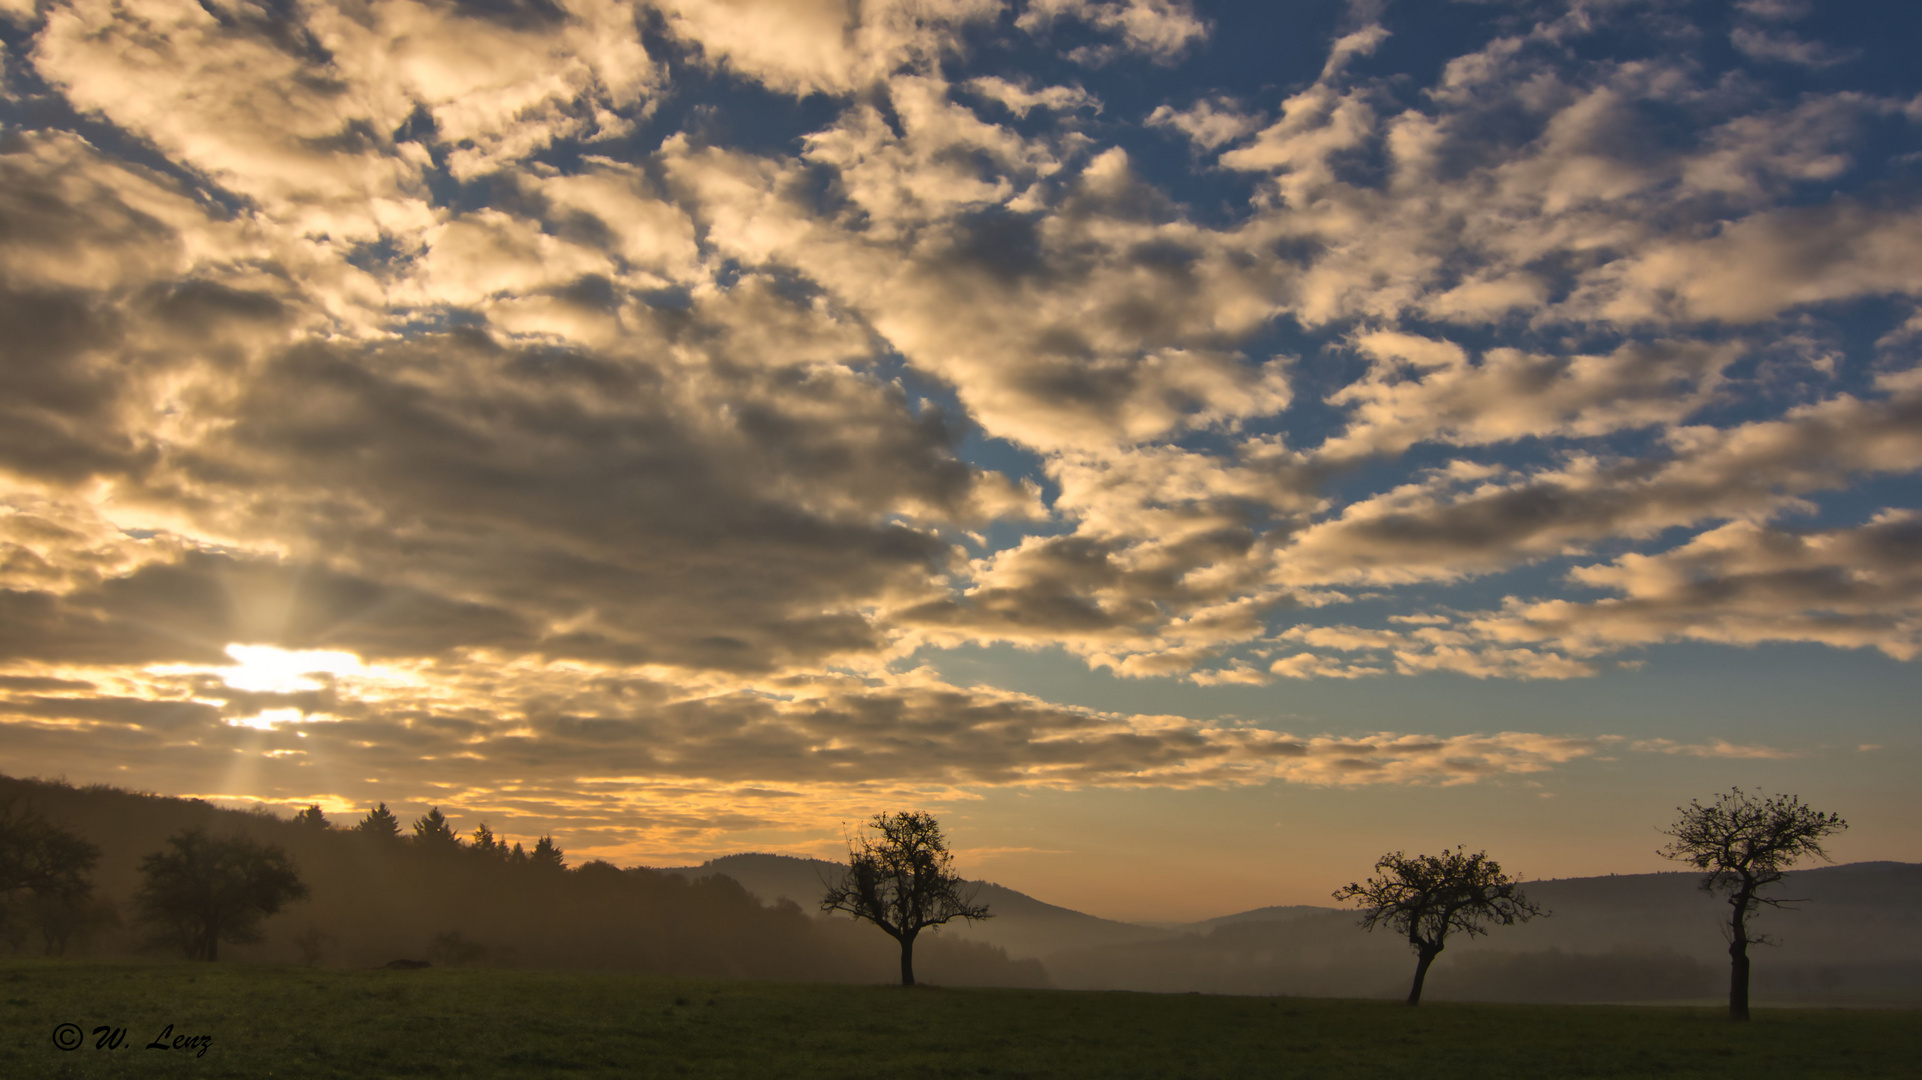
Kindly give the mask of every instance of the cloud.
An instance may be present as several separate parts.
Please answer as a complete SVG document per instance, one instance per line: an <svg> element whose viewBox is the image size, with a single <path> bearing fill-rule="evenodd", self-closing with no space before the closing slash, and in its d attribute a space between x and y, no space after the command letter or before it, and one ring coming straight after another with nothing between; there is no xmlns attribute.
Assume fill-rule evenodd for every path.
<svg viewBox="0 0 1922 1080"><path fill-rule="evenodd" d="M1198 101L1185 110L1177 111L1167 104L1159 105L1146 120L1147 126L1170 129L1181 134L1200 150L1211 151L1235 141L1261 127L1259 119L1246 113L1238 102L1223 96Z"/></svg>
<svg viewBox="0 0 1922 1080"><path fill-rule="evenodd" d="M967 81L965 85L969 90L1001 104L1017 116L1025 117L1037 107L1068 114L1087 107L1099 113L1101 106L1099 100L1079 86L1047 86L1038 90L1030 88L1029 81L1013 82L998 76L984 76Z"/></svg>
<svg viewBox="0 0 1922 1080"><path fill-rule="evenodd" d="M886 673L917 650L996 641L1058 650L1121 677L1253 686L1300 678L1577 678L1616 652L1674 641L1800 641L1918 655L1911 509L1868 481L1922 470L1922 389L1901 326L1922 287L1922 222L1886 135L1915 120L1915 104L1848 87L1845 63L1805 88L1778 61L1824 64L1842 54L1784 29L1802 8L1750 2L1730 50L1699 36L1612 34L1637 12L1592 4L1531 22L1522 12L1456 57L1388 33L1393 12L1357 8L1315 64L1241 99L1209 81L1207 19L1170 0L610 3L297 5L70 0L21 22L7 77L22 119L0 144L0 643L10 754L58 764L96 737L154 764L177 790L243 793L254 780L209 763L243 760L276 799L351 790L321 774L449 784L450 805L573 825L612 851L644 835L674 844L879 797L1005 785L1446 782L1553 767L1594 749L1537 735L1308 737L1190 719L1109 715ZM234 688L220 674L232 645L343 650L399 676L379 685L342 672L293 693ZM1505 602L1419 592L1533 565L1576 569ZM1028 71L1064 51L1098 88L1143 81L1134 113ZM1430 59L1431 81L1385 72L1391 40ZM1173 131L1219 166L1168 169L1166 139ZM1830 492L1875 506L1792 525ZM712 111L752 107L735 131Z"/></svg>
<svg viewBox="0 0 1922 1080"><path fill-rule="evenodd" d="M1209 32L1208 24L1196 16L1188 0L1030 0L1015 24L1031 33L1044 33L1057 21L1079 21L1102 33L1119 37L1119 42L1080 46L1066 52L1069 59L1090 66L1101 66L1129 54L1141 55L1158 64L1174 64L1194 45L1206 39Z"/></svg>
<svg viewBox="0 0 1922 1080"><path fill-rule="evenodd" d="M1780 62L1819 70L1849 61L1854 56L1851 52L1833 49L1821 43L1807 40L1787 32L1772 33L1751 26L1738 26L1730 32L1731 42L1742 54L1756 60Z"/></svg>
<svg viewBox="0 0 1922 1080"><path fill-rule="evenodd" d="M411 682L340 677L317 695L245 695L212 681L160 675L194 694L171 702L97 695L12 695L0 708L21 720L8 737L40 741L83 729L104 746L163 744L166 758L296 749L337 769L393 768L395 752L440 761L437 778L455 794L500 775L516 776L520 785L563 784L588 776L647 776L657 783L759 784L805 791L823 785L912 785L935 790L1008 785L1035 787L1189 787L1284 782L1319 784L1459 784L1508 775L1542 772L1595 753L1597 740L1510 732L1439 737L1389 733L1301 737L1259 728L1061 708L1029 697L922 680L889 683L819 677L717 693L650 683L616 672L554 667L517 669L519 692L490 704L436 668L414 668ZM218 716L252 714L274 704L331 715L331 722L256 728L222 722ZM275 766L296 775L305 765Z"/></svg>
<svg viewBox="0 0 1922 1080"><path fill-rule="evenodd" d="M1679 546L1653 555L1627 554L1609 563L1578 567L1569 576L1579 583L1617 593L1617 597L1591 602L1551 600L1528 603L1517 601L1475 623L1483 633L1504 640L1548 640L1573 651L1589 653L1672 640L1695 640L1747 645L1771 641L1818 642L1838 647L1872 647L1903 661L1922 654L1922 518L1909 511L1890 511L1859 527L1799 533L1749 522L1733 522L1700 534Z"/></svg>
<svg viewBox="0 0 1922 1080"><path fill-rule="evenodd" d="M1717 739L1705 744L1683 744L1667 739L1635 740L1627 745L1630 750L1637 752L1705 757L1762 760L1790 759L1803 756L1801 752L1754 745L1740 745Z"/></svg>
<svg viewBox="0 0 1922 1080"><path fill-rule="evenodd" d="M1276 576L1283 584L1302 585L1361 581L1387 583L1453 579L1574 551L1609 536L1649 536L1660 529L1720 518L1773 514L1797 506L1796 495L1845 487L1860 476L1922 468L1922 442L1914 418L1919 400L1904 377L1884 380L1892 394L1880 402L1843 396L1789 410L1782 419L1723 427L1676 427L1666 434L1669 455L1646 460L1610 461L1579 457L1563 467L1517 476L1501 469L1460 465L1347 506L1338 517L1306 528L1276 554Z"/></svg>
<svg viewBox="0 0 1922 1080"><path fill-rule="evenodd" d="M1659 242L1599 274L1570 298L1570 306L1625 323L1685 318L1743 324L1773 317L1792 307L1852 298L1922 292L1922 278L1915 270L1922 247L1922 211L1872 209L1843 198L1822 207L1787 209L1758 214L1732 224L1711 239Z"/></svg>
<svg viewBox="0 0 1922 1080"><path fill-rule="evenodd" d="M996 0L890 0L860 3L838 0L664 0L660 5L670 30L680 39L698 45L707 62L796 97L818 92L841 94L885 79L908 67L918 66L959 48L962 27L996 17L1003 6Z"/></svg>
<svg viewBox="0 0 1922 1080"><path fill-rule="evenodd" d="M1421 441L1435 440L1465 445L1490 444L1525 438L1592 437L1626 429L1678 423L1711 399L1722 371L1741 354L1739 345L1686 342L1625 343L1609 355L1543 356L1506 348L1489 350L1474 364L1464 349L1450 343L1385 330L1358 335L1357 349L1374 361L1368 374L1329 396L1330 404L1352 408L1345 431L1318 449L1326 457L1400 452Z"/></svg>
<svg viewBox="0 0 1922 1080"><path fill-rule="evenodd" d="M1386 674L1390 670L1386 667L1350 663L1304 652L1274 660L1268 670L1273 674L1288 678L1333 678L1352 679Z"/></svg>

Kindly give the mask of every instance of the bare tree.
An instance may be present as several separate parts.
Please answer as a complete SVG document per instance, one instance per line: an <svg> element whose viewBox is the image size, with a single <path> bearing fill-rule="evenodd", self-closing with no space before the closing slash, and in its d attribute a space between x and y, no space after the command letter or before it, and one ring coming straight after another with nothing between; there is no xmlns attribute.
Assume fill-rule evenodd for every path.
<svg viewBox="0 0 1922 1080"><path fill-rule="evenodd" d="M1471 936L1485 934L1488 924L1508 925L1548 913L1526 900L1517 882L1503 874L1500 865L1481 852L1469 855L1460 847L1437 856L1419 855L1411 858L1397 851L1383 856L1374 866L1381 874L1362 883L1352 883L1333 892L1337 901L1358 901L1362 911L1361 925L1370 930L1382 924L1405 936L1419 958L1407 1004L1418 1006L1427 972L1451 932L1458 931Z"/></svg>
<svg viewBox="0 0 1922 1080"><path fill-rule="evenodd" d="M992 917L986 905L974 903L973 894L964 892L966 883L952 870L952 860L936 818L923 811L878 814L865 826L873 834L850 838L850 866L840 882L829 885L820 906L823 911L840 911L875 924L899 943L902 986L914 986L913 948L919 932L959 918L973 921Z"/></svg>
<svg viewBox="0 0 1922 1080"><path fill-rule="evenodd" d="M1730 968L1729 1019L1749 1020L1750 944L1773 944L1766 936L1751 934L1748 922L1761 904L1778 907L1800 901L1764 896L1761 890L1783 879L1787 870L1804 855L1828 859L1820 841L1849 827L1837 814L1818 812L1791 795L1752 796L1735 787L1706 806L1693 799L1688 807L1677 807L1681 819L1663 833L1674 838L1658 852L1668 858L1689 863L1706 873L1700 886L1704 892L1724 895L1731 908L1728 925Z"/></svg>

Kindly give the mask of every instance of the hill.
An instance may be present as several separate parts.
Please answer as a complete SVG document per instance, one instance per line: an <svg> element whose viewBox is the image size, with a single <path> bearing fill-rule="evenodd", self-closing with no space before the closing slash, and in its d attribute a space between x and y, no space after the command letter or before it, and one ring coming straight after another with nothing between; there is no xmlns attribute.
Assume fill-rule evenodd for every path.
<svg viewBox="0 0 1922 1080"><path fill-rule="evenodd" d="M1700 891L1694 873L1662 873L1538 881L1525 885L1529 897L1549 909L1550 917L1492 931L1486 938L1453 938L1430 976L1426 993L1433 998L1508 1001L1708 1001L1724 991L1727 973L1722 901ZM1354 912L1329 908L1264 908L1200 922L1152 941L1044 954L1057 985L1077 988L1382 997L1404 994L1413 963L1406 945L1389 934L1360 931ZM1793 871L1776 894L1806 901L1791 908L1764 909L1755 925L1780 944L1756 950L1753 988L1757 1002L1922 1005L1922 865L1873 862Z"/></svg>
<svg viewBox="0 0 1922 1080"><path fill-rule="evenodd" d="M844 921L820 918L791 904L763 903L727 877L715 875L698 880L599 862L553 871L466 846L442 853L341 828L312 828L265 813L227 810L196 800L0 776L0 800L15 799L101 848L93 876L96 894L117 907L123 924L100 934L86 950L101 957L141 955L145 936L132 919L141 858L162 849L170 835L190 827L277 843L287 850L312 895L266 921L259 942L222 947L223 959L292 962L307 959L303 936L318 962L359 967L424 957L443 963L533 967L611 968L666 974L818 981L889 982L899 960L891 941ZM1011 961L1002 951L978 942L932 941L916 955L923 978L958 985L1046 986L1046 972L1034 961ZM5 942L16 953L41 951L39 936L21 923L23 904L5 908Z"/></svg>
<svg viewBox="0 0 1922 1080"><path fill-rule="evenodd" d="M1058 951L1122 945L1161 938L1163 933L1152 928L1100 918L1050 904L992 882L970 881L976 900L988 904L994 918L975 923L955 923L941 929L938 935L950 940L979 942L1004 949L1013 958L1038 958ZM716 875L727 875L765 902L789 901L809 911L816 908L829 880L837 880L846 870L845 864L824 860L757 853L726 856L693 867L663 868L659 872L694 880Z"/></svg>

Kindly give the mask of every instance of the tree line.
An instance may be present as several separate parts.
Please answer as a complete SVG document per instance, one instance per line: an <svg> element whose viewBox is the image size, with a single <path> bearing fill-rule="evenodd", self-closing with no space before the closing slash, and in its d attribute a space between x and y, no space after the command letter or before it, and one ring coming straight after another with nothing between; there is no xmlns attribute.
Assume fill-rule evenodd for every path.
<svg viewBox="0 0 1922 1080"><path fill-rule="evenodd" d="M137 921L148 931L146 945L177 948L189 960L218 960L220 944L258 942L261 921L311 893L283 846L239 834L213 835L201 827L187 827L168 837L164 849L148 855L140 862L141 886L133 898ZM101 854L99 846L53 823L15 797L0 801L0 922L15 950L30 930L38 930L45 955L63 955L71 945L120 922L117 910L96 900L90 875ZM541 837L531 853L496 838L485 821L476 828L471 846L461 840L437 806L415 821L408 848L430 858L459 853L535 873L564 871L564 854L549 835ZM402 844L399 821L381 801L351 831L376 843ZM333 828L317 803L295 815L292 824L307 831Z"/></svg>
<svg viewBox="0 0 1922 1080"><path fill-rule="evenodd" d="M383 805L336 822L316 806L291 817L217 808L198 801L0 777L0 804L13 797L14 821L59 822L56 830L104 854L95 864L80 860L67 880L91 886L91 901L127 917L94 935L90 951L108 956L143 950L204 959L286 960L333 965L380 966L399 960L529 967L620 969L675 975L864 983L884 980L899 967L890 942L871 939L851 922L813 915L790 902L765 903L725 876L695 878L590 859L576 866L551 836L516 844L484 826L456 832L444 814L434 809L408 824ZM277 912L258 906L237 921L223 913L210 951L204 923L196 937L179 917L151 921L140 899L150 886L150 856L182 857L173 841L197 828L193 867L204 867L215 843L243 837L257 852L279 850L306 897L288 889ZM997 946L954 939L922 943L928 977L953 985L1046 986L1047 977L1037 961L1013 961ZM9 871L0 880L0 914L22 939L0 945L41 952L30 884ZM23 829L0 827L0 849L10 850ZM237 867L261 861L233 856L223 864ZM245 890L209 890L229 897Z"/></svg>

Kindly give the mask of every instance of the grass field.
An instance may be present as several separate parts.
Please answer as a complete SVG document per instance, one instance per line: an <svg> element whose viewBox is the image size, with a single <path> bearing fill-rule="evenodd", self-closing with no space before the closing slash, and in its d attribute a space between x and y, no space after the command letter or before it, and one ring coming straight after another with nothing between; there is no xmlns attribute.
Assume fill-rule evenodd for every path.
<svg viewBox="0 0 1922 1080"><path fill-rule="evenodd" d="M1431 1004L1414 1010L1389 1002L1070 992L778 984L593 973L496 970L356 971L257 966L0 961L0 1077L591 1077L1157 1077L1473 1077L1859 1078L1916 1076L1922 1062L1922 1012L1889 1010L1759 1010L1752 1024L1732 1025L1705 1009ZM126 1029L119 1049L95 1049L97 1026ZM59 1024L78 1025L81 1045L70 1051L55 1047Z"/></svg>

